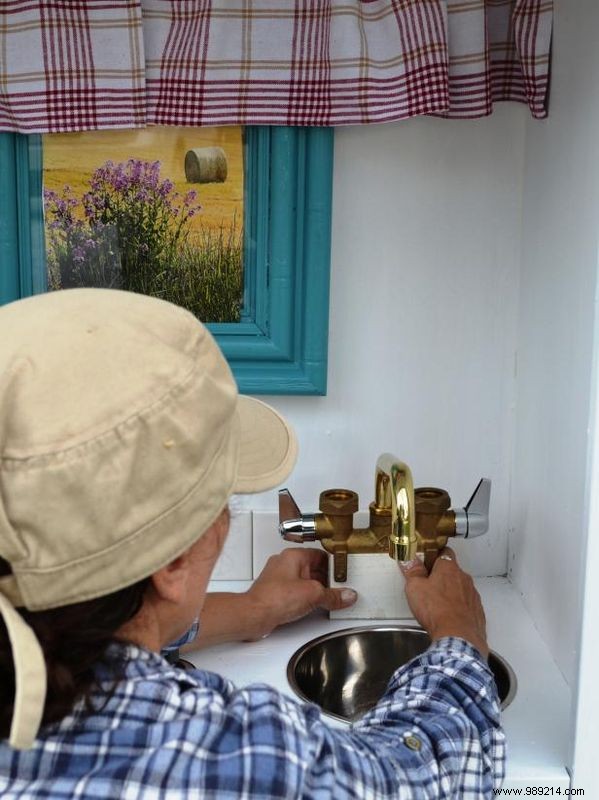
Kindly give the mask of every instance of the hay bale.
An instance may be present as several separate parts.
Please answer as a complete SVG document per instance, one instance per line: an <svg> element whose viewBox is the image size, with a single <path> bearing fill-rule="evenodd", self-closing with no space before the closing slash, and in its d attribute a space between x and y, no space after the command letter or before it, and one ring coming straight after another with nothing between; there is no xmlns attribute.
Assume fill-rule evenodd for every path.
<svg viewBox="0 0 599 800"><path fill-rule="evenodd" d="M187 182L192 183L201 183L222 182L226 181L228 169L225 151L220 147L213 146L192 149L188 151L185 156L185 174Z"/></svg>

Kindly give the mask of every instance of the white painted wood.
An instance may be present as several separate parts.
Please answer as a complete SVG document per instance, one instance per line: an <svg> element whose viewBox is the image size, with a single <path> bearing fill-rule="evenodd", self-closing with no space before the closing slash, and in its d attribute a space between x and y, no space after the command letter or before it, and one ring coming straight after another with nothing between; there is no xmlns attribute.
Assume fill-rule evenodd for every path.
<svg viewBox="0 0 599 800"><path fill-rule="evenodd" d="M589 477L587 485L588 518L586 547L583 551L583 572L584 576L583 591L579 593L581 621L579 629L580 648L572 729L572 786L593 796L599 792L599 776L597 768L597 744L599 740L599 689L598 676L599 654L599 582L596 578L599 574L599 290L595 302L597 313L595 319L593 389L589 455ZM599 268L599 256L597 262Z"/></svg>
<svg viewBox="0 0 599 800"><path fill-rule="evenodd" d="M343 589L348 586L358 592L358 599L352 607L330 612L330 618L338 620L408 619L413 620L405 595L404 588L405 582L397 564L390 559L388 555L384 554L363 554L349 555L347 581L339 584L334 580L333 559L329 558L329 583L331 587Z"/></svg>
<svg viewBox="0 0 599 800"><path fill-rule="evenodd" d="M251 511L233 511L231 518L230 530L212 576L214 580L251 580L253 575L252 568L252 528Z"/></svg>
<svg viewBox="0 0 599 800"><path fill-rule="evenodd" d="M545 122L526 121L526 136L518 340L517 426L512 485L510 572L552 653L569 682L574 680L578 649L579 613L579 591L583 578L582 554L586 536L585 486L587 481L587 454L590 405L599 207L599 56L595 37L599 27L599 4L594 0L557 0L555 15L550 115Z"/></svg>
<svg viewBox="0 0 599 800"><path fill-rule="evenodd" d="M319 491L331 487L347 487L360 493L360 507L365 508L373 498L374 466L379 453L390 450L411 465L416 484L446 487L456 505L465 503L481 476L492 478L491 529L486 537L456 544L465 567L479 575L506 574L508 513L524 140L526 109L515 104L498 104L493 116L484 120L452 122L422 118L381 126L350 127L336 130L334 179L328 396L324 397L267 397L297 427L301 454L288 484L303 511L317 510ZM276 493L254 499L254 510L276 511Z"/></svg>

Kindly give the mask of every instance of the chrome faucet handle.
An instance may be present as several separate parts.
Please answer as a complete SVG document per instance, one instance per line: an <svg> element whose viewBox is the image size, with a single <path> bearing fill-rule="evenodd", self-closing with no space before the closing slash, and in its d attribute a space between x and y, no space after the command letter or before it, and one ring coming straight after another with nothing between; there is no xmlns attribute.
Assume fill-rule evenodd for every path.
<svg viewBox="0 0 599 800"><path fill-rule="evenodd" d="M316 532L315 514L302 514L294 499L288 489L281 489L279 493L279 533L284 540L299 543L314 541L317 539Z"/></svg>
<svg viewBox="0 0 599 800"><path fill-rule="evenodd" d="M489 513L491 486L491 480L483 478L479 482L469 501L463 509L453 509L455 517L456 536L467 538L473 538L482 535L487 532L489 525Z"/></svg>

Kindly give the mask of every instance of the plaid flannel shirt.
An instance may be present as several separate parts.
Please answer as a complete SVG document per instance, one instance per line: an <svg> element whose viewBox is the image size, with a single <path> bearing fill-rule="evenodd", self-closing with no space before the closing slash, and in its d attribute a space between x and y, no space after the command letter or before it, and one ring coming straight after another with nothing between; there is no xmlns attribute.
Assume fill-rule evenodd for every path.
<svg viewBox="0 0 599 800"><path fill-rule="evenodd" d="M161 656L130 645L114 646L98 669L98 687L93 696L97 711L86 713L82 702L61 722L43 727L32 750L18 751L0 742L0 796L5 800L69 800L73 798L138 800L200 800L236 798L419 798L490 798L503 779L505 750L497 693L492 674L475 649L459 638L445 638L395 672L384 697L374 709L348 729L330 729L315 706L299 703L263 684L239 688L216 674L200 670L184 671L168 664ZM114 685L114 657L125 657L125 675Z"/></svg>

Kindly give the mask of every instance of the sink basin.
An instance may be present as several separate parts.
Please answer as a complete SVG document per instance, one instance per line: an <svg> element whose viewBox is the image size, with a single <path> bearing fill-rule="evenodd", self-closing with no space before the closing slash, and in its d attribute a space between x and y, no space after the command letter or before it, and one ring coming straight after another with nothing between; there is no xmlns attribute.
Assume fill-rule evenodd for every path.
<svg viewBox="0 0 599 800"><path fill-rule="evenodd" d="M384 692L392 674L398 667L424 652L430 644L430 638L422 629L406 626L351 627L315 638L298 649L290 659L287 670L287 678L293 690L304 700L315 703L330 717L349 722L354 722L375 705ZM493 650L489 657L489 665L495 677L502 708L506 708L516 694L516 678L511 666Z"/></svg>

